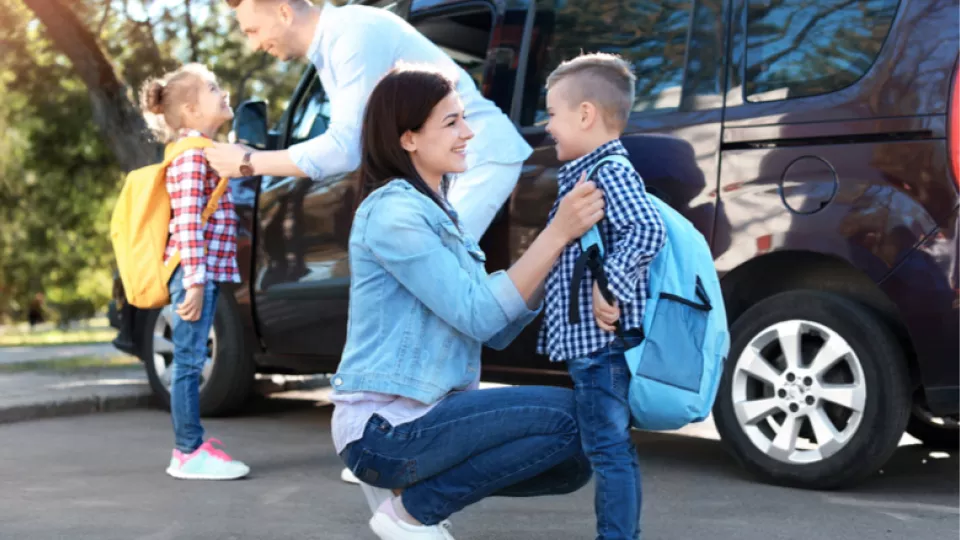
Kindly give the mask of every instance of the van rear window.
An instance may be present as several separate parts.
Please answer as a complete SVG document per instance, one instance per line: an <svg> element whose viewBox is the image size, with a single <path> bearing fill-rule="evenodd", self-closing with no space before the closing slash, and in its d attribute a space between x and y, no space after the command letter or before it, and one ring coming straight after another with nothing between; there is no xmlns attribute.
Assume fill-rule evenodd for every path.
<svg viewBox="0 0 960 540"><path fill-rule="evenodd" d="M749 0L747 19L745 99L752 102L770 101L823 94L843 89L863 77L876 60L896 15L899 0Z"/></svg>

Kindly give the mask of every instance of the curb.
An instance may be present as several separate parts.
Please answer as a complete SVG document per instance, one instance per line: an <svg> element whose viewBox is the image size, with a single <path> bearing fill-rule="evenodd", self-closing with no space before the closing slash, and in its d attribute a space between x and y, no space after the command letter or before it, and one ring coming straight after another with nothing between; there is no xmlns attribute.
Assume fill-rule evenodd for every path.
<svg viewBox="0 0 960 540"><path fill-rule="evenodd" d="M147 383L143 380L144 384L131 388L100 388L99 393L91 392L85 395L70 395L50 396L47 401L37 401L31 402L28 398L5 403L0 398L0 425L44 419L153 408L162 409ZM258 380L253 394L266 395L277 393L318 390L329 387L329 379L325 377L286 377L279 383L269 379ZM71 372L50 373L42 375L70 375ZM48 391L46 386L38 386L38 391ZM25 375L36 375L38 372L26 372Z"/></svg>
<svg viewBox="0 0 960 540"><path fill-rule="evenodd" d="M84 415L96 413L115 412L152 407L153 402L152 397L148 392L137 392L107 396L88 396L64 399L59 401L35 403L14 406L0 409L0 424L7 424L33 420L61 417Z"/></svg>

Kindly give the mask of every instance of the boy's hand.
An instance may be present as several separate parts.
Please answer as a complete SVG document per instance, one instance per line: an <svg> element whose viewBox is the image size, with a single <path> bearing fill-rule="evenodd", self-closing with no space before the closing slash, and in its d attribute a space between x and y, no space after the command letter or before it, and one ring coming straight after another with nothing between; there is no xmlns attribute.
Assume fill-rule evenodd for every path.
<svg viewBox="0 0 960 540"><path fill-rule="evenodd" d="M193 322L199 320L203 308L204 296L204 286L200 286L192 287L187 290L184 302L177 306L176 313L183 321Z"/></svg>
<svg viewBox="0 0 960 540"><path fill-rule="evenodd" d="M599 327L603 330L609 332L615 332L615 323L620 319L620 311L615 299L612 305L607 302L600 290L598 283L594 281L593 292L593 313Z"/></svg>

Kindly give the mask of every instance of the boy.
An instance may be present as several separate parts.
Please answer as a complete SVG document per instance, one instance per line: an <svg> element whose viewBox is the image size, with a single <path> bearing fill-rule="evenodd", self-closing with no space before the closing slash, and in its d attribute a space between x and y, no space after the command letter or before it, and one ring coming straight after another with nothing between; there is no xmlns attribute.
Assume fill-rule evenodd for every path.
<svg viewBox="0 0 960 540"><path fill-rule="evenodd" d="M538 350L554 361L566 361L575 386L577 412L584 449L590 459L596 474L595 510L597 517L597 540L638 539L641 500L639 466L630 435L630 410L627 402L630 375L623 352L642 341L642 321L647 292L647 267L665 243L665 228L656 209L647 197L641 177L631 168L615 163L604 163L591 178L604 193L606 217L599 225L606 252L603 265L614 300L607 303L594 279L583 279L579 285L580 324L572 324L569 319L571 288L575 264L582 252L578 243L569 244L549 275L546 284L545 322L540 335ZM547 110L550 119L546 129L555 141L558 159L567 162L558 173L558 202L573 188L579 179L605 156L628 155L620 140L634 102L635 77L629 65L618 56L607 54L586 54L561 64L547 79ZM586 311L592 305L592 315Z"/></svg>

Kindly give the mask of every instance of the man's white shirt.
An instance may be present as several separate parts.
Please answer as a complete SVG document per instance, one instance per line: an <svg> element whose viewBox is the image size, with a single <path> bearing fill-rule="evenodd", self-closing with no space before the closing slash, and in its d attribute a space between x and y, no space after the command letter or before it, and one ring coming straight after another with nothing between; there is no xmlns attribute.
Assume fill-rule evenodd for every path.
<svg viewBox="0 0 960 540"><path fill-rule="evenodd" d="M491 101L483 97L470 76L437 46L400 17L383 9L355 5L339 7L327 3L322 10L307 56L318 70L320 80L331 104L331 120L328 130L316 138L291 146L289 150L292 161L312 179L352 171L360 165L360 134L364 110L370 94L381 77L398 63L430 65L459 76L457 88L464 106L466 119L476 136L468 142L467 163L469 169L487 163L513 164L523 162L532 154L532 150L505 114Z"/></svg>

